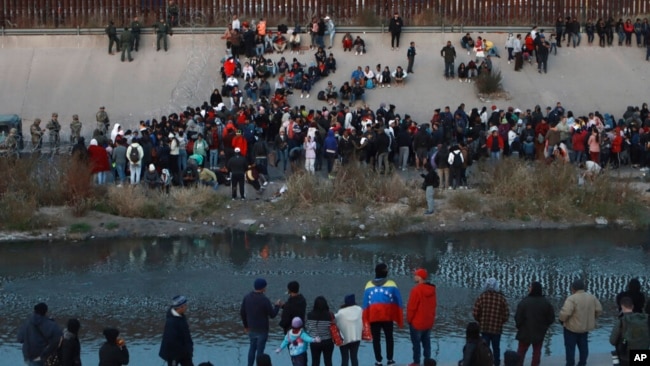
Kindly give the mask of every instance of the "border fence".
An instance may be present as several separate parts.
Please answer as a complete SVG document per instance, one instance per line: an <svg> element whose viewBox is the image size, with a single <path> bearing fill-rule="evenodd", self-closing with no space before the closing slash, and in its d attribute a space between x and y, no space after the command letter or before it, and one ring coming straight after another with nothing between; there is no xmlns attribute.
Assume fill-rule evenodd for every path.
<svg viewBox="0 0 650 366"><path fill-rule="evenodd" d="M339 25L376 26L384 25L392 13L399 12L407 26L438 26L443 25L494 26L544 24L554 24L558 16L575 16L582 22L591 19L614 17L644 17L650 10L650 0L175 0L180 10L180 26L225 26L235 13L243 20L267 18L270 24L304 25L314 16L330 15ZM3 28L45 28L104 27L110 19L120 26L129 23L133 16L139 15L145 25L150 25L165 14L168 0L0 0L0 21Z"/></svg>

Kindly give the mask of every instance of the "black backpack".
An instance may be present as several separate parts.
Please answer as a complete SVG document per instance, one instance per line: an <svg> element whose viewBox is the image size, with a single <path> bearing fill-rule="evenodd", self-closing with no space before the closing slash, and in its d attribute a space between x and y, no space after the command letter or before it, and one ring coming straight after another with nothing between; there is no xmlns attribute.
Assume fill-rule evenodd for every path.
<svg viewBox="0 0 650 366"><path fill-rule="evenodd" d="M132 163L136 164L140 160L140 156L139 149L136 147L132 146L129 155L129 159L131 162Z"/></svg>
<svg viewBox="0 0 650 366"><path fill-rule="evenodd" d="M463 164L461 152L459 151L457 151L452 153L454 156L452 167L457 168L463 167L462 166Z"/></svg>
<svg viewBox="0 0 650 366"><path fill-rule="evenodd" d="M480 339L476 347L473 357L473 361L475 361L470 364L477 366L494 366L494 359L493 354L490 348L486 342L482 339Z"/></svg>

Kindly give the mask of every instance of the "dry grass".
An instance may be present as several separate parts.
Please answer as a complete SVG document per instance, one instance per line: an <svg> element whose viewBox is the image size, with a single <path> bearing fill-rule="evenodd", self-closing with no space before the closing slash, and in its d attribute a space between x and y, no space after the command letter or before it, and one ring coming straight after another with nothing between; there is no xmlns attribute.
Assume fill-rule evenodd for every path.
<svg viewBox="0 0 650 366"><path fill-rule="evenodd" d="M478 186L493 199L491 216L504 219L525 219L536 218L557 221L567 220L572 221L601 216L611 219L621 218L630 220L639 226L646 226L648 222L648 208L636 200L637 194L628 183L621 183L606 175L602 175L582 186L578 186L579 170L570 164L554 163L550 165L539 163L529 165L515 159L505 159L495 166L481 165L482 170L478 175ZM457 203L461 207L466 204L461 197Z"/></svg>

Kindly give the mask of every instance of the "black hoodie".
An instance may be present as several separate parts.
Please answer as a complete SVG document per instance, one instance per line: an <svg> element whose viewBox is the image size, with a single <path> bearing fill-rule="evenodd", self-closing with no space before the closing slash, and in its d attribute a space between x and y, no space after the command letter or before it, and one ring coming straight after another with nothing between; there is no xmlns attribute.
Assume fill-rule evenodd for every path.
<svg viewBox="0 0 650 366"><path fill-rule="evenodd" d="M306 300L302 294L299 294L295 296L290 296L286 303L283 305L281 319L279 325L283 330L283 334L286 334L291 328L291 322L294 317L299 317L304 323L305 321L306 308L307 306Z"/></svg>

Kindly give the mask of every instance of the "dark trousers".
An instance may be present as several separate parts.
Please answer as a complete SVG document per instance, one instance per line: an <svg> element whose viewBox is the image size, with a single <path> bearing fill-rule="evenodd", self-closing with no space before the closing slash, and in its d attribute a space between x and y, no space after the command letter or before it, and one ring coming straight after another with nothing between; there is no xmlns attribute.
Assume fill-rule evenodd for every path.
<svg viewBox="0 0 650 366"><path fill-rule="evenodd" d="M140 38L140 34L138 33L132 33L132 38L133 36L131 48L135 51L137 52L139 48Z"/></svg>
<svg viewBox="0 0 650 366"><path fill-rule="evenodd" d="M345 344L340 347L341 359L341 366L359 366L358 357L358 352L360 344L360 340L352 343Z"/></svg>
<svg viewBox="0 0 650 366"><path fill-rule="evenodd" d="M391 46L392 48L396 47L399 48L399 44L401 32L391 32Z"/></svg>
<svg viewBox="0 0 650 366"><path fill-rule="evenodd" d="M292 366L307 366L307 354L305 353L300 354L295 356L290 356L291 360Z"/></svg>
<svg viewBox="0 0 650 366"><path fill-rule="evenodd" d="M125 61L125 54L129 61L132 61L133 59L131 55L131 49L129 44L127 42L126 44L122 44L121 57L121 61Z"/></svg>
<svg viewBox="0 0 650 366"><path fill-rule="evenodd" d="M450 167L450 176L449 185L455 189L460 185L461 185L461 175L462 167Z"/></svg>
<svg viewBox="0 0 650 366"><path fill-rule="evenodd" d="M193 363L191 358L183 358L185 359L169 361L167 363L168 366L193 366Z"/></svg>
<svg viewBox="0 0 650 366"><path fill-rule="evenodd" d="M386 355L388 361L393 360L394 349L393 328L394 326L392 321L387 321L383 322L376 322L370 323L371 329L373 348L374 355L377 362L382 362L383 358L381 352L381 331L383 330L386 340Z"/></svg>
<svg viewBox="0 0 650 366"><path fill-rule="evenodd" d="M587 361L588 355L588 332L584 333L575 333L565 328L563 329L564 335L564 340L566 359L566 366L575 366L575 349L577 345L579 352L579 359L578 366L585 366Z"/></svg>
<svg viewBox="0 0 650 366"><path fill-rule="evenodd" d="M523 65L523 56L522 52L518 52L517 54L516 52L514 56L515 60L515 71L519 71L522 69Z"/></svg>
<svg viewBox="0 0 650 366"><path fill-rule="evenodd" d="M120 52L120 42L116 35L109 35L109 42L108 51L110 55L112 53L113 45L117 46L116 47L117 52Z"/></svg>
<svg viewBox="0 0 650 366"><path fill-rule="evenodd" d="M408 57L408 60L407 73L413 73L414 56L410 56L412 57Z"/></svg>
<svg viewBox="0 0 650 366"><path fill-rule="evenodd" d="M243 198L245 197L244 187L245 179L245 175L243 174L232 174L231 179L232 199L237 198L237 187L239 187L240 197Z"/></svg>
<svg viewBox="0 0 650 366"><path fill-rule="evenodd" d="M481 336L488 345L492 350L493 355L494 359L494 365L500 365L500 342L501 334L490 333L482 332Z"/></svg>
<svg viewBox="0 0 650 366"><path fill-rule="evenodd" d="M319 343L311 343L310 347L312 358L312 366L319 366L320 362L321 354L323 357L323 362L325 366L332 366L332 356L334 349L334 344L332 339L327 339L322 341Z"/></svg>
<svg viewBox="0 0 650 366"><path fill-rule="evenodd" d="M167 34L163 33L158 33L157 36L157 50L160 50L160 44L162 39L164 49L166 52L168 48L167 39Z"/></svg>

